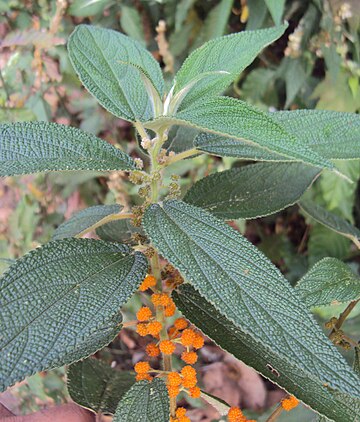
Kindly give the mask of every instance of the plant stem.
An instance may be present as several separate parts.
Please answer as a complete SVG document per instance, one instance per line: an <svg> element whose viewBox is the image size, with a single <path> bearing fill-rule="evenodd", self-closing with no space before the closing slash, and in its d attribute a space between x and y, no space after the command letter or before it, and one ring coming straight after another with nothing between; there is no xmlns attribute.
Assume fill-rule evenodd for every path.
<svg viewBox="0 0 360 422"><path fill-rule="evenodd" d="M329 336L330 341L338 329L339 330L345 321L348 316L355 307L360 300L360 299L359 299L349 303L349 304L346 308L340 315L333 329L329 335Z"/></svg>
<svg viewBox="0 0 360 422"><path fill-rule="evenodd" d="M266 421L267 422L273 422L277 420L281 413L282 413L283 409L281 405L277 406L273 413L272 413Z"/></svg>
<svg viewBox="0 0 360 422"><path fill-rule="evenodd" d="M151 203L157 203L159 200L159 187L162 181L162 176L157 176L160 166L158 162L158 154L166 138L163 132L159 134L158 138L155 138L155 142L149 151L151 162L151 171L150 176L152 179L150 186L151 192ZM161 275L161 267L159 255L155 248L155 252L151 259L151 266L153 275L157 281L157 289L162 292L163 290ZM160 341L169 340L166 324L166 319L163 307L156 307L156 318L162 325L162 329L160 333ZM167 372L172 372L172 359L171 355L162 354L163 364L163 370ZM172 417L175 417L176 403L176 398L170 398L170 413ZM146 135L147 136L145 131L141 124L136 127L139 132L140 136Z"/></svg>
<svg viewBox="0 0 360 422"><path fill-rule="evenodd" d="M134 214L130 213L125 213L121 214L112 214L108 216L105 217L96 223L81 232L74 237L79 238L88 233L103 225L112 221L116 221L117 220L134 218Z"/></svg>

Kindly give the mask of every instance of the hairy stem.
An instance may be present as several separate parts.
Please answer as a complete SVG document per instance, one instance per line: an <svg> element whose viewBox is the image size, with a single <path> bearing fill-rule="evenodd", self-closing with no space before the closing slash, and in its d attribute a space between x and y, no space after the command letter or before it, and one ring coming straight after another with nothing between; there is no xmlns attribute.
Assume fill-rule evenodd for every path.
<svg viewBox="0 0 360 422"><path fill-rule="evenodd" d="M283 410L282 406L279 405L269 417L266 421L267 422L272 422L276 421L282 412Z"/></svg>
<svg viewBox="0 0 360 422"><path fill-rule="evenodd" d="M150 176L152 179L150 186L151 192L151 203L157 203L159 200L159 190L162 180L162 176L157 176L160 166L158 162L158 155L161 148L166 139L164 133L161 133L154 141L154 143L150 150L151 168ZM152 272L157 281L157 289L162 292L163 290L161 275L161 266L158 252L155 249L155 252L151 259L151 264ZM162 329L160 333L160 341L169 340L166 324L166 319L163 307L156 307L156 318L162 325ZM163 364L163 370L167 372L172 372L172 359L171 355L162 354ZM176 403L176 398L170 398L170 413L172 417L175 417ZM142 133L138 133L142 136Z"/></svg>
<svg viewBox="0 0 360 422"><path fill-rule="evenodd" d="M351 312L355 307L360 300L360 299L359 299L349 303L349 304L346 308L340 315L333 329L329 335L329 339L332 340L334 335L335 334L337 330L339 330Z"/></svg>

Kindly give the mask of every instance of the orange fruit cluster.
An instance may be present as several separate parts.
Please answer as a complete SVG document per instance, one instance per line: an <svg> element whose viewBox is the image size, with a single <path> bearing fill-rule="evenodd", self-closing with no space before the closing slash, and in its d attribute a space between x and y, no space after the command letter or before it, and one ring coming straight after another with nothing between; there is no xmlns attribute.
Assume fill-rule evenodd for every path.
<svg viewBox="0 0 360 422"><path fill-rule="evenodd" d="M179 394L182 389L187 391L190 396L194 398L199 398L201 393L200 389L197 386L197 376L196 371L193 367L189 366L182 367L181 373L175 372L171 372L167 374L167 385L169 396L175 398Z"/></svg>
<svg viewBox="0 0 360 422"><path fill-rule="evenodd" d="M229 411L227 416L228 420L228 422L257 422L254 420L248 420L244 415L239 407L231 407Z"/></svg>
<svg viewBox="0 0 360 422"><path fill-rule="evenodd" d="M300 401L293 396L288 396L290 397L284 398L281 402L281 406L285 411L289 411L293 409L298 406L299 402Z"/></svg>
<svg viewBox="0 0 360 422"><path fill-rule="evenodd" d="M179 318L175 320L173 325L164 334L163 328L163 324L158 321L155 316L162 310L165 317L170 317L174 315L176 311L176 306L169 294L156 291L156 279L150 275L145 278L139 290L144 291L151 289L151 301L155 311L146 306L141 307L137 313L137 324L136 331L141 336L151 335L158 341L149 343L146 348L146 352L149 357L157 357L161 353L164 355L171 355L175 353L176 345L180 345L186 349L181 353L181 358L186 365L182 368L180 372L163 372L161 376L165 376L168 392L171 398L175 399L181 391L186 391L192 398L199 398L201 393L200 389L197 385L197 372L192 366L198 361L197 350L204 346L204 339L200 333L189 327L188 321L184 318ZM139 362L134 366L137 381L144 380L152 380L150 373L154 371L148 362ZM175 416L171 417L171 422L190 422L190 420L186 415L186 409L182 408L177 408Z"/></svg>
<svg viewBox="0 0 360 422"><path fill-rule="evenodd" d="M154 276L150 275L149 275L147 276L146 276L139 288L139 290L143 292L150 288L155 287L156 285L156 279Z"/></svg>
<svg viewBox="0 0 360 422"><path fill-rule="evenodd" d="M180 408L177 408L175 413L176 417L175 418L171 417L170 418L170 422L191 422L191 421L186 415L186 409L182 407L178 407Z"/></svg>

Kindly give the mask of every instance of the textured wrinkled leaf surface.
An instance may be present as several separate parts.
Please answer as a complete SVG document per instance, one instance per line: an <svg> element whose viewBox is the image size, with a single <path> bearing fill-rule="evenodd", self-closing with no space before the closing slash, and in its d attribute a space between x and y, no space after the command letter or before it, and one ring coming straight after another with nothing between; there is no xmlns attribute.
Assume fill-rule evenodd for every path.
<svg viewBox="0 0 360 422"><path fill-rule="evenodd" d="M294 161L290 158L270 151L257 145L247 143L247 142L216 134L203 132L195 137L193 144L196 148L200 150L217 156L234 157L242 159L258 161Z"/></svg>
<svg viewBox="0 0 360 422"><path fill-rule="evenodd" d="M173 295L176 304L183 314L205 334L221 347L248 365L254 368L264 376L294 395L315 410L325 415L332 420L339 422L346 422L357 419L360 411L360 402L358 398L353 398L326 387L323 382L303 367L306 361L302 359L289 361L286 357L282 357L272 348L267 346L260 340L254 338L222 315L214 306L205 299L189 284L184 284ZM301 341L302 333L298 331L299 341ZM310 359L313 351L309 350L308 355Z"/></svg>
<svg viewBox="0 0 360 422"><path fill-rule="evenodd" d="M143 234L143 231L141 227L136 227L132 224L130 219L120 219L122 220L113 221L105 224L101 226L96 229L96 233L100 239L107 241L123 243L129 242L134 234L139 233Z"/></svg>
<svg viewBox="0 0 360 422"><path fill-rule="evenodd" d="M118 214L123 207L119 205L115 204L113 205L105 205L93 206L77 212L71 216L68 220L63 223L56 229L52 239L57 240L72 237L79 234L90 227L99 222L104 218L112 214Z"/></svg>
<svg viewBox="0 0 360 422"><path fill-rule="evenodd" d="M125 170L134 169L135 165L131 157L93 135L84 132L75 128L53 123L39 122L20 122L22 123L4 124L0 125L0 176L8 176L50 171L91 170L105 171L110 170Z"/></svg>
<svg viewBox="0 0 360 422"><path fill-rule="evenodd" d="M354 113L350 113L320 110L296 110L294 111L285 111L269 113L270 116L287 130L298 137L301 141L309 146L320 155L329 159L360 159L360 116Z"/></svg>
<svg viewBox="0 0 360 422"><path fill-rule="evenodd" d="M120 308L138 288L147 271L147 259L141 253L133 252L128 246L91 239L66 239L51 242L30 252L10 266L0 280L0 391L8 386L37 371L56 367L79 360L92 354L110 342L118 332L122 320Z"/></svg>
<svg viewBox="0 0 360 422"><path fill-rule="evenodd" d="M360 298L360 279L350 268L347 264L335 258L324 258L315 264L299 281L296 286L297 291L302 299L308 307L324 306L352 301Z"/></svg>
<svg viewBox="0 0 360 422"><path fill-rule="evenodd" d="M108 414L114 414L117 406L120 400L123 396L132 386L135 382L135 378L133 373L126 371L118 371L113 369L108 365L94 358L89 358L73 364L68 368L67 375L67 385L69 393L72 399L78 404L93 411Z"/></svg>
<svg viewBox="0 0 360 422"><path fill-rule="evenodd" d="M352 225L347 221L341 217L327 210L314 202L307 199L304 199L299 202L299 205L304 212L315 220L319 223L332 230L356 242L360 241L360 230Z"/></svg>
<svg viewBox="0 0 360 422"><path fill-rule="evenodd" d="M184 275L185 279L195 287L225 317L239 328L279 356L294 364L313 377L335 389L350 395L360 396L360 381L350 369L344 359L326 337L294 290L280 272L258 249L232 228L206 211L180 201L165 201L163 205L151 205L144 214L143 225L154 246L158 248L161 254Z"/></svg>
<svg viewBox="0 0 360 422"><path fill-rule="evenodd" d="M169 124L175 124L193 127L203 131L231 137L241 141L245 141L252 144L256 144L278 154L284 155L295 160L299 160L315 166L333 168L333 164L320 156L287 131L278 123L273 120L270 115L263 112L255 107L237 99L228 97L218 97L205 100L201 103L201 107L195 105L177 113L174 117L162 117L146 124L149 128Z"/></svg>
<svg viewBox="0 0 360 422"><path fill-rule="evenodd" d="M226 219L236 219L240 218L247 219L270 215L295 203L320 173L320 169L300 163L258 163L213 174L202 179L196 183L189 189L184 198L185 202L205 209L219 218Z"/></svg>
<svg viewBox="0 0 360 422"><path fill-rule="evenodd" d="M160 66L149 52L139 42L113 30L84 25L78 25L69 38L68 49L71 61L81 81L85 87L99 102L103 107L116 116L129 121L145 121L154 117L152 102L149 96L142 78L142 73L148 77L161 99L163 92L163 80Z"/></svg>
<svg viewBox="0 0 360 422"><path fill-rule="evenodd" d="M290 133L298 138L304 144L320 155L328 159L356 159L360 158L360 144L358 141L360 137L360 115L353 113L346 113L318 110L298 110L294 111L285 111L269 113L268 115ZM202 133L195 138L194 142L194 146L200 150L221 156L229 156L260 161L288 161L292 159L283 155L268 151L255 145L250 145L242 141L218 135L206 133Z"/></svg>
<svg viewBox="0 0 360 422"><path fill-rule="evenodd" d="M144 381L136 382L130 390L125 395L120 402L114 416L113 422L168 422L170 417L169 398L166 386L163 380L156 378L152 382Z"/></svg>
<svg viewBox="0 0 360 422"><path fill-rule="evenodd" d="M224 91L248 65L252 63L261 50L281 36L288 25L284 25L279 27L253 31L245 31L213 39L204 44L199 48L190 54L176 75L175 94L183 89L194 79L200 75L209 72L228 72L228 74L213 74L199 81L186 96L182 103L181 108L183 109L207 96L214 96Z"/></svg>

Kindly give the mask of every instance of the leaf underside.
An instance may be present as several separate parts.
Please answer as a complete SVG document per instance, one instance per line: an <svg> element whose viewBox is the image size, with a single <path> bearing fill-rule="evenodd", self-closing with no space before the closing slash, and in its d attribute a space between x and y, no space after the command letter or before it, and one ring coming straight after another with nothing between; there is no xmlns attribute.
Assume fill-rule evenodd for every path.
<svg viewBox="0 0 360 422"><path fill-rule="evenodd" d="M96 359L90 358L70 365L67 371L67 388L72 399L78 404L97 413L100 412L104 414L114 414L119 401L135 382L134 374L127 371L118 371L113 369L108 365Z"/></svg>
<svg viewBox="0 0 360 422"><path fill-rule="evenodd" d="M42 122L20 122L18 123L0 125L0 176L9 176L27 174L49 171L63 171L86 170L104 171L115 170L130 170L136 167L131 157L102 140L92 135L75 128L59 124Z"/></svg>
<svg viewBox="0 0 360 422"><path fill-rule="evenodd" d="M324 258L315 264L299 281L296 286L298 293L302 299L309 308L349 302L360 298L360 279L350 268L347 264L335 258Z"/></svg>
<svg viewBox="0 0 360 422"><path fill-rule="evenodd" d="M66 221L59 226L55 231L53 238L54 240L58 240L70 237L77 235L100 221L104 218L112 214L116 214L120 212L123 207L119 205L116 204L112 205L105 205L93 206L80 211L74 214Z"/></svg>
<svg viewBox="0 0 360 422"><path fill-rule="evenodd" d="M312 201L307 199L302 199L299 203L300 208L308 215L319 223L328 228L344 236L356 241L360 241L360 230L341 217L327 210L321 206Z"/></svg>
<svg viewBox="0 0 360 422"><path fill-rule="evenodd" d="M205 211L179 201L167 201L162 206L152 205L147 209L143 222L145 230L154 245L167 260L178 269L191 284L226 318L236 327L270 350L275 355L291 364L318 383L326 384L331 388L349 396L358 397L360 392L360 382L340 354L325 336L293 289L278 270L264 255L237 232Z"/></svg>
<svg viewBox="0 0 360 422"><path fill-rule="evenodd" d="M186 194L183 201L202 208L210 212L219 218L228 220L241 218L248 219L260 217L272 214L294 204L302 195L320 173L320 169L300 163L267 163L263 162L245 166L213 174L202 179L193 185Z"/></svg>
<svg viewBox="0 0 360 422"><path fill-rule="evenodd" d="M79 360L92 354L110 342L119 331L122 320L120 308L137 289L146 273L148 264L145 256L137 252L132 252L128 246L89 239L76 239L72 238L51 242L32 251L11 265L0 280L0 354L0 390L38 371L53 368Z"/></svg>
<svg viewBox="0 0 360 422"><path fill-rule="evenodd" d="M143 234L142 227L136 227L132 224L130 219L120 219L122 220L113 221L105 224L101 226L96 229L96 233L99 238L106 241L114 242L127 243L133 241L132 236L137 233Z"/></svg>
<svg viewBox="0 0 360 422"><path fill-rule="evenodd" d="M257 371L270 380L292 394L318 412L337 422L345 422L356 420L360 413L360 404L359 400L326 387L320 380L300 368L301 363L291 362L285 357L281 357L273 350L241 329L222 315L213 305L206 300L189 284L184 284L172 295L177 306L183 314L187 318L207 336L222 348Z"/></svg>
<svg viewBox="0 0 360 422"><path fill-rule="evenodd" d="M170 417L170 409L169 398L166 386L163 380L159 378L155 378L152 382L144 381L136 382L133 386L123 397L119 404L114 417L113 422L168 422Z"/></svg>

